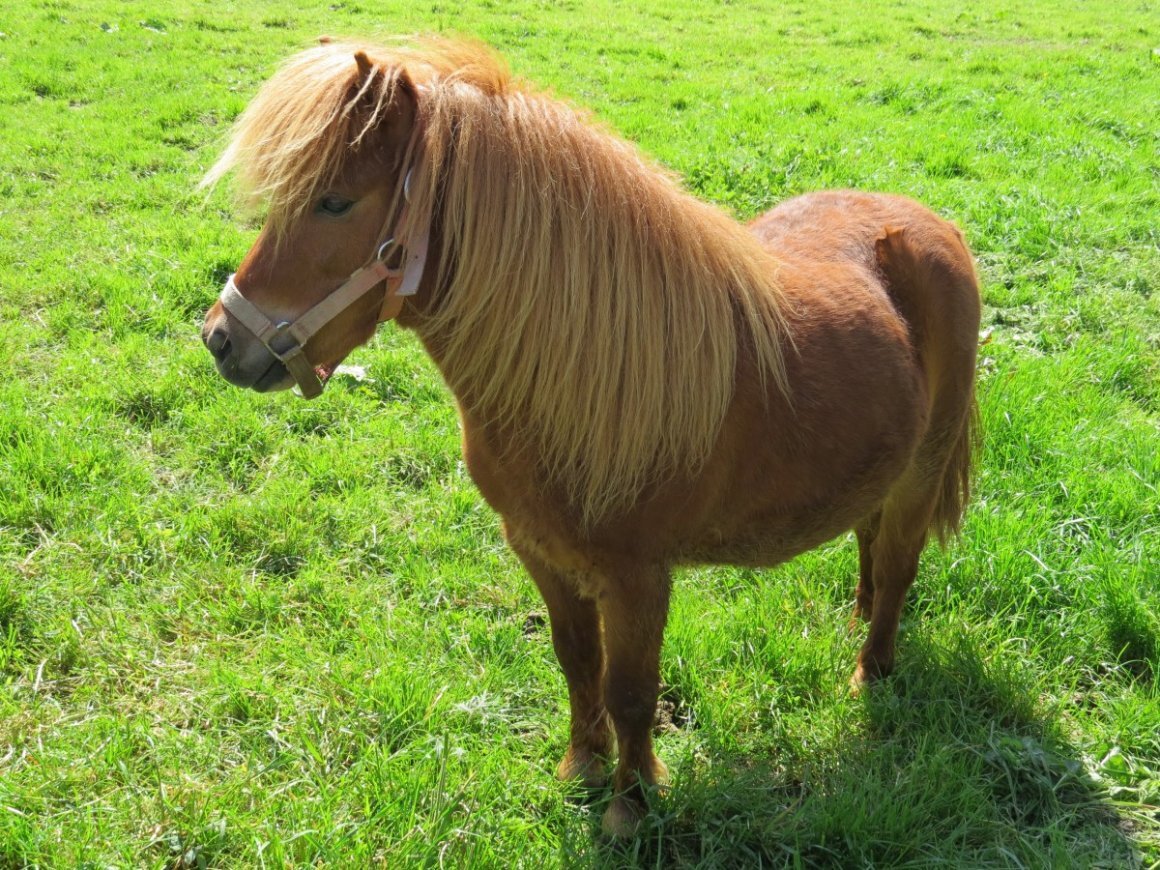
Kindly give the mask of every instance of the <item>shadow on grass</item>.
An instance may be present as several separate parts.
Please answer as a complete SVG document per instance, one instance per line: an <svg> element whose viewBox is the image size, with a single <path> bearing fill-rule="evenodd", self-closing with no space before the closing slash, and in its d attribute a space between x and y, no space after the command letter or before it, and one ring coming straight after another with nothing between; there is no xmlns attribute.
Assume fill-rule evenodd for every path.
<svg viewBox="0 0 1160 870"><path fill-rule="evenodd" d="M1103 788L1086 773L1079 751L1070 745L1059 724L1040 711L1035 694L1014 672L992 673L981 651L964 639L950 650L913 631L900 651L900 669L893 678L845 702L850 715L817 722L817 735L807 737L808 721L794 746L787 740L770 754L737 752L703 745L672 765L676 780L668 798L656 802L636 841L612 843L599 836L599 806L593 806L587 831L578 825L561 845L568 863L592 866L814 866L837 867L882 866L1072 866L1141 867L1144 860L1129 835L1130 823L1117 813Z"/></svg>

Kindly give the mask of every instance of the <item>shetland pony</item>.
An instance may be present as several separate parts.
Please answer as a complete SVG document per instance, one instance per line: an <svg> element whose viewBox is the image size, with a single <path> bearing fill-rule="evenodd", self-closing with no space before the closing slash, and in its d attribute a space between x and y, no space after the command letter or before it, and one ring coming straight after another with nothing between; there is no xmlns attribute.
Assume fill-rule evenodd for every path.
<svg viewBox="0 0 1160 870"><path fill-rule="evenodd" d="M696 564L775 565L853 528L861 561L853 611L870 623L852 678L857 685L891 672L901 608L927 537L956 533L968 497L980 300L971 256L956 228L905 197L844 192L815 193L790 200L746 226L683 191L675 179L583 112L515 81L488 49L454 40L386 46L325 44L294 57L266 84L236 124L232 140L205 183L234 172L243 189L269 209L264 228L203 324L203 339L227 381L262 392L299 383L308 396L319 392L336 365L388 318L417 334L457 399L467 468L546 601L555 650L569 687L572 731L557 775L601 784L615 748L619 750L604 829L629 835L642 814L645 791L667 775L650 739L658 691L658 664L674 566Z"/></svg>

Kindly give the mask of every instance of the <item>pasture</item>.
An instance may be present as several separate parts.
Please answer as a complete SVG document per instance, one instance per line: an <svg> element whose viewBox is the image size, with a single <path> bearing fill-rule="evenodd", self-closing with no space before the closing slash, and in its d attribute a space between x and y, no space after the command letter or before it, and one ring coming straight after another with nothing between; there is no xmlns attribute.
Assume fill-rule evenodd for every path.
<svg viewBox="0 0 1160 870"><path fill-rule="evenodd" d="M1160 866L1160 54L1160 9L1152 2L905 3L872 12L854 3L531 3L324 5L16 0L0 10L0 346L9 373L0 384L0 866L936 866ZM497 48L517 73L586 108L682 176L690 190L748 219L795 193L836 186L910 194L960 224L977 257L985 307L978 382L984 440L963 536L944 551L928 548L904 615L896 675L856 697L847 684L865 628L847 631L858 564L849 535L774 570L697 569L678 575L662 659L663 697L655 733L674 780L633 842L609 843L598 835L605 794L587 796L551 776L567 740L567 697L538 597L463 468L452 399L413 337L388 324L315 402L228 388L197 338L201 317L261 225L232 204L228 190L196 191L235 117L280 61L324 33L373 37L420 31L473 34Z"/></svg>

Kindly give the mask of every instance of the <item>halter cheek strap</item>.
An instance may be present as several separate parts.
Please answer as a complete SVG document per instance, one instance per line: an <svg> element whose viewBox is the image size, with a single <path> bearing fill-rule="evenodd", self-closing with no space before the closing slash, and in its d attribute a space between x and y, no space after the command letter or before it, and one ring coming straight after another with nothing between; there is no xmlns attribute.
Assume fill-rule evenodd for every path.
<svg viewBox="0 0 1160 870"><path fill-rule="evenodd" d="M371 262L356 271L339 287L294 321L274 323L261 310L242 295L231 274L220 296L222 306L261 342L291 373L306 398L313 398L322 393L323 382L315 368L304 355L303 348L314 335L380 283L387 282L377 323L397 316L405 297L416 294L421 281L427 257L429 238L429 226L406 246L402 266L391 268L386 261L401 243L392 238L381 244ZM402 226L406 213L405 205L397 224Z"/></svg>

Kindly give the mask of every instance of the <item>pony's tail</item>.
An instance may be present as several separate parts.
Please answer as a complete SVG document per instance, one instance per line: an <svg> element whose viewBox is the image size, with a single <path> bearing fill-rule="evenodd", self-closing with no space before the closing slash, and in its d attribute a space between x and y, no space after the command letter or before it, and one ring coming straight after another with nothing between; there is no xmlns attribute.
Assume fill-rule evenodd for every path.
<svg viewBox="0 0 1160 870"><path fill-rule="evenodd" d="M958 534L971 491L972 456L978 445L980 428L975 383L980 305L978 285L970 253L958 228L931 215L926 225L914 233L888 226L875 242L877 262L892 296L904 301L905 314L899 311L921 337L917 350L927 373L930 402L930 427L916 455L916 473L922 482L923 500L934 498L928 527L943 544Z"/></svg>
<svg viewBox="0 0 1160 870"><path fill-rule="evenodd" d="M973 467L973 455L980 443L980 421L977 403L973 388L960 430L949 451L932 517L930 526L938 538L940 545L944 545L959 533L964 512L970 499Z"/></svg>

